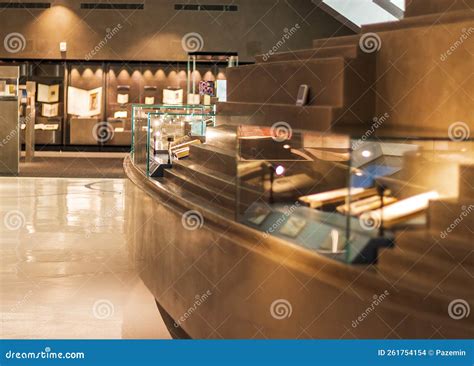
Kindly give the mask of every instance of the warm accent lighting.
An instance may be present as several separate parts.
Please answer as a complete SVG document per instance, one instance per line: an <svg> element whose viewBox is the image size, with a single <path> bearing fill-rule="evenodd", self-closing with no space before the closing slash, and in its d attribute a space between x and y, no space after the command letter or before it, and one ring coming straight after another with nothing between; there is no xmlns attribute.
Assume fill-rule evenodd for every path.
<svg viewBox="0 0 474 366"><path fill-rule="evenodd" d="M276 175L280 176L284 174L285 170L286 169L282 166L280 165L276 167L275 171Z"/></svg>
<svg viewBox="0 0 474 366"><path fill-rule="evenodd" d="M337 253L338 251L339 237L339 233L336 229L332 229L331 231L332 245L332 251L333 253Z"/></svg>
<svg viewBox="0 0 474 366"><path fill-rule="evenodd" d="M416 195L392 204L386 207L370 212L371 217L375 220L383 220L384 222L395 223L402 219L403 219L427 209L430 200L435 200L439 198L439 194L435 191L431 191L423 194Z"/></svg>

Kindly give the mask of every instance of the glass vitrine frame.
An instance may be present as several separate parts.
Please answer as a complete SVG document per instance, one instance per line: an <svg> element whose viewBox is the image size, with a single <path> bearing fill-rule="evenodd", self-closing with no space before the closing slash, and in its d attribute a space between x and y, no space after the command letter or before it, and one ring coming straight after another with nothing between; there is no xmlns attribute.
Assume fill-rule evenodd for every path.
<svg viewBox="0 0 474 366"><path fill-rule="evenodd" d="M205 119L211 121L210 126L214 126L216 121L216 110L215 106L199 105L162 105L132 104L132 135L131 158L135 166L148 176L150 176L150 161L152 149L150 149L151 127L151 122L153 117L164 116L164 115L180 117L189 117L193 123L193 119ZM206 126L202 126L201 135L204 136Z"/></svg>
<svg viewBox="0 0 474 366"><path fill-rule="evenodd" d="M147 165L146 170L148 178L153 174L152 164L169 164L174 160L171 156L168 163L169 148L168 141L165 141L165 137L172 137L173 142L178 139L187 136L204 140L207 125L207 121L212 121L211 127L215 125L215 115L207 113L203 109L198 111L199 113L194 113L156 112L147 112ZM170 118L176 118L185 117L186 121L170 122L167 126L172 126L173 131L169 132L165 131L166 125L154 126L154 120L157 118ZM154 133L157 129L162 137L162 141L157 143L154 138ZM157 159L155 153L167 155ZM187 132L183 123L187 124L189 128Z"/></svg>
<svg viewBox="0 0 474 366"><path fill-rule="evenodd" d="M351 140L351 164L349 180L350 194L344 209L348 217L357 218L357 220L348 220L348 230L353 233L362 232L375 238L393 239L397 236L397 232L411 230L429 230L430 207L434 201L445 200L457 201L460 197L460 188L463 183L460 166L474 164L474 140L467 137L453 138L417 138L371 137ZM360 196L360 189L373 190L369 197L365 198Z"/></svg>
<svg viewBox="0 0 474 366"><path fill-rule="evenodd" d="M302 130L288 129L284 137L274 128L252 126L253 137L239 129L237 135L236 221L262 232L265 237L274 236L340 261L348 261L350 257L349 248L349 235L346 216L324 211L318 211L310 207L300 198L316 193L347 187L350 167L350 153L348 136L330 133L320 133Z"/></svg>
<svg viewBox="0 0 474 366"><path fill-rule="evenodd" d="M187 62L187 81L186 98L191 94L196 94L198 90L198 81L196 77L198 70L197 66L199 62L212 63L216 64L223 63L227 63L227 68L235 67L239 67L239 57L237 52L201 52L192 52L188 53Z"/></svg>
<svg viewBox="0 0 474 366"><path fill-rule="evenodd" d="M279 140L267 133L267 147L261 144L254 151L260 155L253 158L251 148L243 146L249 143L238 134L236 208L236 221L263 232L265 236L272 235L332 258L348 263L376 263L379 248L394 246L398 230L429 230L429 219L428 206L430 201L442 199L458 199L460 165L474 165L474 143L472 139L457 141L447 138L429 139L377 137L358 139L346 135L347 142L340 146L342 161L328 163L324 154L331 155L336 151L333 146L328 148L305 145L306 136L319 136L314 132L292 129L290 139ZM271 197L278 194L274 188L270 193L270 184L278 179L278 168L282 173L283 180L288 172L288 180L299 178L305 164L313 171L326 167L330 178L323 187L317 175L311 176L315 183L313 187L300 189L298 198ZM420 204L421 209L409 214L406 221L402 220L394 225L386 225L385 215L397 208L402 202L401 209L406 209L407 205ZM254 181L260 180L258 193L254 200L248 192L249 174L254 169ZM291 158L280 155L276 157L271 151L277 144L282 152L285 145L295 149ZM304 152L309 149L314 153L312 162L301 160L300 155L296 158L294 154ZM339 167L342 173L333 179L330 165ZM373 217L370 213L375 210L381 213ZM285 228L290 217L293 224ZM419 168L420 174L409 174ZM296 142L296 136L303 136ZM371 160L378 164L368 164ZM325 134L329 137L338 135Z"/></svg>

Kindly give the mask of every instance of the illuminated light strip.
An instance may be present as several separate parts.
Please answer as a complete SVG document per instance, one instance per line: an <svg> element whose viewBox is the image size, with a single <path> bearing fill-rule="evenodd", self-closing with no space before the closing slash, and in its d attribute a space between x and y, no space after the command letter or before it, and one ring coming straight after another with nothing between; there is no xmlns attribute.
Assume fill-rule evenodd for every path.
<svg viewBox="0 0 474 366"><path fill-rule="evenodd" d="M372 189L358 188L352 187L349 192L349 188L343 188L325 192L315 194L307 196L300 197L300 201L301 201L307 204L312 208L317 208L323 205L340 201L344 200L349 194L353 198L359 198L368 196L372 195L376 193L376 189Z"/></svg>
<svg viewBox="0 0 474 366"><path fill-rule="evenodd" d="M421 194L399 201L381 209L376 210L369 213L372 218L376 220L382 220L382 218L384 222L394 222L422 211L427 209L429 204L429 200L439 199L439 194L435 191L431 191L426 193Z"/></svg>

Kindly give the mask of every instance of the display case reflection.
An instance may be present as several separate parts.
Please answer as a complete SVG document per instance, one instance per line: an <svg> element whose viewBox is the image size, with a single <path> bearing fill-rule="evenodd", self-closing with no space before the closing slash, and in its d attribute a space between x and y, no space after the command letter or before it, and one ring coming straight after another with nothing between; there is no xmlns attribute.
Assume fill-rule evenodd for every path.
<svg viewBox="0 0 474 366"><path fill-rule="evenodd" d="M339 189L346 189L349 169L350 151L349 140L346 136L292 130L284 139L276 135L272 128L240 126L238 133L238 144L237 220L256 229L264 232L266 236L273 235L328 256L344 261L348 255L347 239L347 227L344 214L311 208L305 201L304 197Z"/></svg>
<svg viewBox="0 0 474 366"><path fill-rule="evenodd" d="M460 189L468 182L462 175L463 167L474 164L473 141L433 140L409 140L379 139L372 141L353 141L350 184L352 193L347 204L338 206L337 210L359 220L351 220L353 231L364 231L373 235L394 236L397 231L412 230L429 230L429 217L436 214L432 209L435 202L460 199ZM357 192L364 192L365 197L359 197Z"/></svg>
<svg viewBox="0 0 474 366"><path fill-rule="evenodd" d="M291 136L283 140L276 138L269 129L240 127L238 137L239 154L238 159L237 220L269 235L280 237L324 255L349 263L372 263L376 261L379 247L393 246L398 230L429 230L429 217L436 214L433 203L445 200L459 200L459 193L468 179L462 177L463 167L474 164L473 141L432 141L379 139L372 141L351 140L343 136L302 131L292 131Z"/></svg>
<svg viewBox="0 0 474 366"><path fill-rule="evenodd" d="M133 105L132 110L133 136L132 155L135 165L142 169L149 177L162 176L164 169L171 167L173 160L186 158L189 154L189 146L201 143L205 140L206 127L215 125L215 106L192 106L186 105L180 106L158 105Z"/></svg>

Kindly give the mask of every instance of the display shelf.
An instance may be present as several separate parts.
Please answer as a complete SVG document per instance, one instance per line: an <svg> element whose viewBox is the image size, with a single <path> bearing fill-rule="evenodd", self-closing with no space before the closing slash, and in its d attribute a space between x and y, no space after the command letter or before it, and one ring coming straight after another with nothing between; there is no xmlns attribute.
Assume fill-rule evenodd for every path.
<svg viewBox="0 0 474 366"><path fill-rule="evenodd" d="M35 143L42 146L57 145L64 147L70 144L74 145L80 140L92 149L98 146L103 147L107 145L122 146L130 146L132 136L132 104L142 103L148 106L163 104L163 91L169 87L182 90L184 103L186 101L187 71L186 62L131 62L126 64L112 61L89 61L80 63L76 60L42 60L27 59L20 61L8 61L4 63L21 69L18 87L13 79L9 84L8 94L0 96L3 100L14 100L18 93L18 89L30 82L36 83L35 92L35 120L43 117L54 118L62 118L60 129L54 135L37 128L35 134ZM71 119L80 117L96 118L100 121L110 122L112 126L117 119L126 120L124 131L116 130L113 139L99 143L91 138L86 141L85 136L74 136L79 130L71 125ZM225 81L225 67L228 62L227 57L204 61L198 60L195 70L196 82L202 79L201 74L210 80ZM89 96L68 96L70 87L89 92L102 87L101 96L97 99L98 107L93 114L83 110L73 110L69 107L79 99L89 100ZM58 98L57 102L48 99L36 100L43 93L38 90L40 84L43 92L46 87L54 91ZM119 103L119 94L128 95L128 101L122 98ZM20 139L25 142L24 129L20 131ZM127 112L127 115L115 115L116 112ZM7 89L0 86L1 93ZM200 107L199 103L192 107ZM90 128L87 124L84 129ZM40 125L45 123L37 121ZM211 104L216 101L211 99Z"/></svg>
<svg viewBox="0 0 474 366"><path fill-rule="evenodd" d="M62 144L62 129L63 121L61 117L47 117L37 116L36 119L34 128L35 130L35 145L58 145ZM26 124L22 122L21 127L21 143L24 144L25 142L25 136Z"/></svg>

